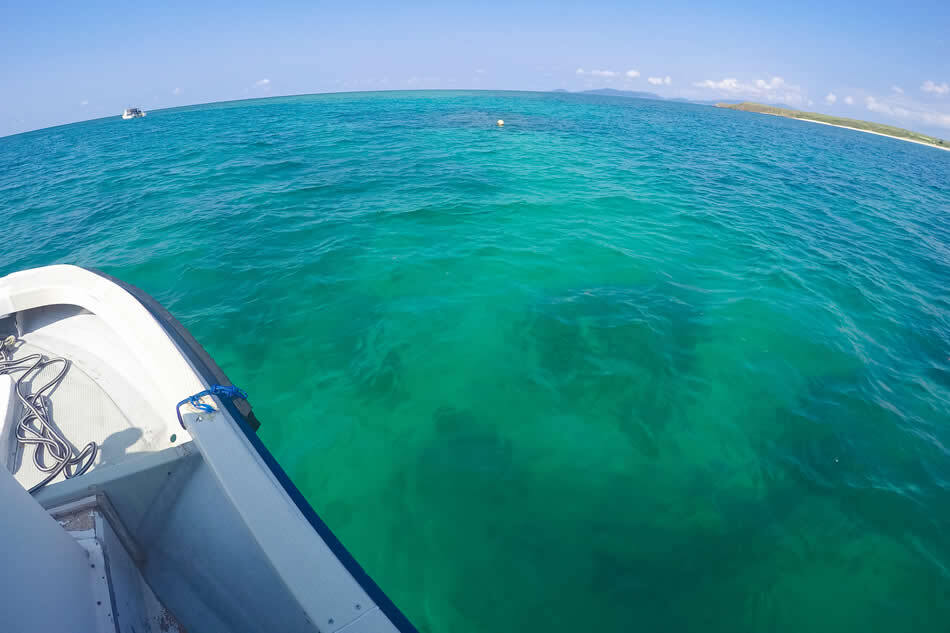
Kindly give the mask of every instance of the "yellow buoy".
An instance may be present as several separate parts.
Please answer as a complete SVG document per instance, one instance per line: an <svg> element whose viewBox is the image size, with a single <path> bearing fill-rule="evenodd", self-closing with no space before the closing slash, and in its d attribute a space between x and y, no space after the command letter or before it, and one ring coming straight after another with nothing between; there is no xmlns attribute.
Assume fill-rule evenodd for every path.
<svg viewBox="0 0 950 633"><path fill-rule="evenodd" d="M498 127L499 126L503 126L504 125L504 121L501 119L500 118L497 122Z"/></svg>

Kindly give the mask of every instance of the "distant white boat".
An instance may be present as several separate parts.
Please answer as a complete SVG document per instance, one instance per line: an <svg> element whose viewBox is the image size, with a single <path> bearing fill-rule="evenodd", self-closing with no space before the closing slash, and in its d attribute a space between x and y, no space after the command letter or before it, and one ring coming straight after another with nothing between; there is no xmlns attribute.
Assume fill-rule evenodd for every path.
<svg viewBox="0 0 950 633"><path fill-rule="evenodd" d="M124 110L122 115L122 119L129 119L145 117L146 116L146 112L138 108L128 108Z"/></svg>

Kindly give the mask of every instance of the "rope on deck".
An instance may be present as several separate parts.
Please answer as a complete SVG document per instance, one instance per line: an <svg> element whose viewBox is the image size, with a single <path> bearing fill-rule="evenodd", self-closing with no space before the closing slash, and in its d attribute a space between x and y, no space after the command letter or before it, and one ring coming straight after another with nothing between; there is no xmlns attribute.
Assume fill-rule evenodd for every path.
<svg viewBox="0 0 950 633"><path fill-rule="evenodd" d="M79 453L74 455L71 446L52 423L49 410L48 395L63 379L70 365L66 358L48 358L41 354L31 354L19 359L7 358L6 351L15 349L17 340L13 335L0 342L0 374L12 374L21 372L14 385L15 394L23 406L24 410L16 425L16 438L19 445L23 447L34 445L33 462L38 470L47 474L44 479L30 488L28 493L32 494L63 473L66 479L81 475L91 467L97 455L98 447L95 442L89 442ZM25 393L24 382L29 378L35 378L45 369L57 365L62 365L55 376L31 393Z"/></svg>

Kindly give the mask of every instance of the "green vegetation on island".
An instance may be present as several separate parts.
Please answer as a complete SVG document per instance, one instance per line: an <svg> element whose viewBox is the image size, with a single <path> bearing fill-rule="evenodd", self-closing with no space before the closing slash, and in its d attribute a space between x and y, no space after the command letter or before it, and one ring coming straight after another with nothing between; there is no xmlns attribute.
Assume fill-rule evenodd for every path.
<svg viewBox="0 0 950 633"><path fill-rule="evenodd" d="M716 107L781 116L859 130L935 146L945 149L950 149L948 141L897 127L866 121L796 110L750 102L744 102L739 104L717 103Z"/></svg>

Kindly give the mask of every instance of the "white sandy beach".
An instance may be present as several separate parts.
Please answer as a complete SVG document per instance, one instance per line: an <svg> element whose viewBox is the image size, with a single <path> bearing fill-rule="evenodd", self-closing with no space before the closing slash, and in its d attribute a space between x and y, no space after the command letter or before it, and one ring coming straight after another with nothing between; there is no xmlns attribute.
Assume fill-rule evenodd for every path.
<svg viewBox="0 0 950 633"><path fill-rule="evenodd" d="M893 138L898 140L910 142L946 151L950 151L950 147L943 147L929 143L912 139L885 134L869 130L840 125L832 124L827 122L819 121L811 119L795 117L784 117L808 122L821 124L836 127ZM776 116L784 116L782 115L773 115Z"/></svg>

